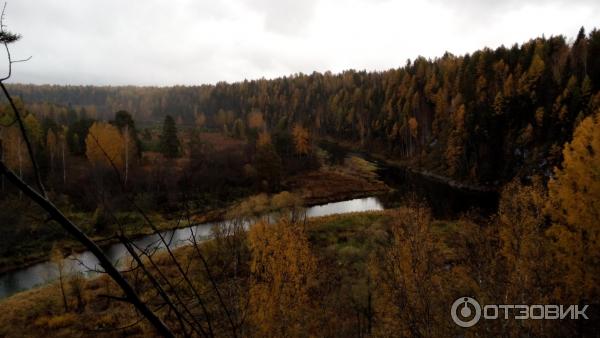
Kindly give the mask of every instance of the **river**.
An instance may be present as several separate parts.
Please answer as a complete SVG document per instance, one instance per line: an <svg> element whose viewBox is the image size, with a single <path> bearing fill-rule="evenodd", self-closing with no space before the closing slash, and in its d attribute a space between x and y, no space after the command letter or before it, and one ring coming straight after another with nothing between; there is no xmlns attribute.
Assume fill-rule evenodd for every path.
<svg viewBox="0 0 600 338"><path fill-rule="evenodd" d="M49 283L57 279L59 275L58 264L47 261L16 270L0 275L0 300L16 293ZM307 208L306 213L307 217L314 217L353 212L382 210L384 207L378 197L369 197L319 205ZM190 244L192 231L198 241L209 239L211 235L211 230L215 223L204 223L189 227L161 232L171 249ZM67 274L80 273L90 277L97 273L93 271L101 269L95 256L89 250L65 258L62 262L63 272ZM109 246L103 250L111 261L118 266L123 266L124 262L128 262L130 257L125 248L122 244L118 243ZM165 249L158 236L158 234L141 237L133 242L140 248L147 248Z"/></svg>
<svg viewBox="0 0 600 338"><path fill-rule="evenodd" d="M346 158L353 156L360 157L374 164L377 168L377 178L393 189L390 193L380 196L380 201L385 209L392 208L407 204L407 202L422 202L430 208L435 219L455 219L466 213L473 211L481 215L490 215L497 210L499 196L497 192L492 189L488 190L482 189L472 189L457 187L435 177L422 174L410 170L404 167L375 158L366 152L356 151L332 142L324 141L318 145L329 153L329 165L343 165Z"/></svg>
<svg viewBox="0 0 600 338"><path fill-rule="evenodd" d="M435 219L454 219L465 213L473 210L482 215L487 215L496 211L498 202L498 193L491 191L476 191L454 187L442 181L416 173L404 168L386 163L370 157L366 154L350 151L334 144L326 143L321 145L330 155L330 164L343 164L344 159L350 156L356 156L366 159L376 165L378 177L393 190L389 193L373 197L355 199L309 207L306 211L308 217L315 217L336 214L393 208L413 201L422 201L430 207ZM52 262L44 262L0 275L0 299L31 288L48 283L58 278L57 264ZM189 243L192 230L198 240L209 239L214 223L204 223L185 228L167 231L162 233L172 249ZM87 276L95 275L90 270L100 269L97 260L90 252L86 251L63 259L63 271L67 273L82 273ZM118 265L128 261L129 255L122 244L112 244L104 250L112 262ZM140 248L154 247L158 249L165 248L159 240L159 236L155 234L142 237L133 242Z"/></svg>

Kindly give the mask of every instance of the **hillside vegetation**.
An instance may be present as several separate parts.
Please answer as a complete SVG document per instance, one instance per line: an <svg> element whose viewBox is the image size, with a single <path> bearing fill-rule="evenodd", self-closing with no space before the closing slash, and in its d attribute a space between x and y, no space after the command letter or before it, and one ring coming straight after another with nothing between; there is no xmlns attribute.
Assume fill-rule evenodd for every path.
<svg viewBox="0 0 600 338"><path fill-rule="evenodd" d="M290 129L298 123L316 135L349 141L363 148L384 153L393 158L407 160L441 174L481 183L510 180L515 174L548 173L560 162L562 144L570 139L574 126L600 106L600 31L594 30L587 35L582 28L574 41L569 42L562 36L534 39L520 45L479 50L471 54L456 56L448 53L436 59L416 58L400 68L381 72L370 72L350 70L339 74L326 73L298 74L271 80L259 80L198 86L154 87L112 87L11 85L10 90L21 97L34 114L66 122L82 114L92 118L109 119L116 110L128 110L139 123L152 124L171 114L179 124L192 125L200 120L207 126L235 134L243 134L253 113L262 112L268 132Z"/></svg>

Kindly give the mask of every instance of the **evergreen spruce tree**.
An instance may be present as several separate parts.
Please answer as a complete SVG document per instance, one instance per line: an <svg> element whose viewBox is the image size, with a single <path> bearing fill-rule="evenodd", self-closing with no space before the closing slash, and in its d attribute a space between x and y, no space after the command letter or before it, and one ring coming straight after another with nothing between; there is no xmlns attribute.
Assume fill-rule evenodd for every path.
<svg viewBox="0 0 600 338"><path fill-rule="evenodd" d="M163 155L168 158L174 158L179 157L180 153L180 144L179 140L177 136L177 130L174 119L169 115L167 115L164 120L162 133L160 139L160 150Z"/></svg>

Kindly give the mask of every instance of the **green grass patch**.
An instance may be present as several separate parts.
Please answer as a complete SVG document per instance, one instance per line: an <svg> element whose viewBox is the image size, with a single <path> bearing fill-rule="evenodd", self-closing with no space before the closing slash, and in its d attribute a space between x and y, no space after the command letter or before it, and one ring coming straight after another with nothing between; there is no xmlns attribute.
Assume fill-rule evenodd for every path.
<svg viewBox="0 0 600 338"><path fill-rule="evenodd" d="M385 235L383 228L384 223L389 221L389 216L383 211L378 211L374 212L366 212L327 216L311 219L308 228L308 235L314 250L319 251L318 255L321 254L342 264L364 263L367 259L370 252L377 243L378 239Z"/></svg>

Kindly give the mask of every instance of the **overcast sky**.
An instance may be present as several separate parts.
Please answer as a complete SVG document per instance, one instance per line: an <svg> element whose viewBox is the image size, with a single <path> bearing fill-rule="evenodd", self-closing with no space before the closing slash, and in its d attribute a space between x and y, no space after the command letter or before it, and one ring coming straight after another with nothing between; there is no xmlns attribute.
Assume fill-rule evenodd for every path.
<svg viewBox="0 0 600 338"><path fill-rule="evenodd" d="M299 72L328 71L338 72L347 69L383 70L404 65L407 58L441 56L446 50L458 55L488 46L494 48L503 44L509 46L543 34L547 36L561 34L573 39L582 25L588 30L600 25L600 1L596 0L411 0L126 0L8 0L5 22L9 30L22 34L22 40L10 47L14 58L33 56L27 63L15 64L12 82L47 84L140 85L190 85L260 78L270 78Z"/></svg>

